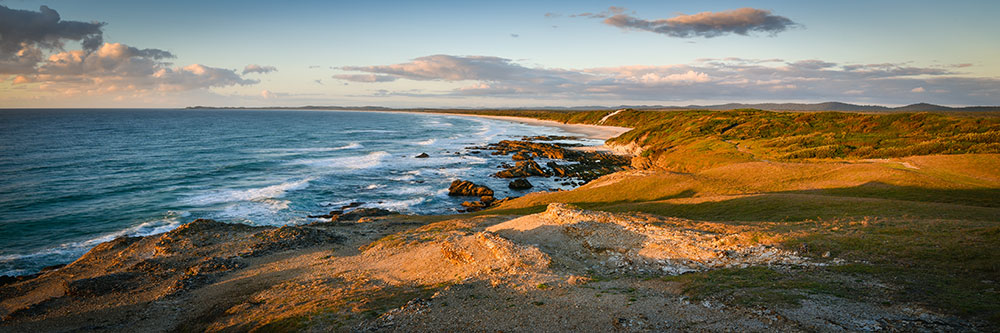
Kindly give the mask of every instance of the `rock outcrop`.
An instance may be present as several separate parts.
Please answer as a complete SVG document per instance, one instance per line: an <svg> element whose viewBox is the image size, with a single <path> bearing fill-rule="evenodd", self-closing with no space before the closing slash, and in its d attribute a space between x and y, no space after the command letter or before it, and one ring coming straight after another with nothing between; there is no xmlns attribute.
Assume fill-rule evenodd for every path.
<svg viewBox="0 0 1000 333"><path fill-rule="evenodd" d="M494 191L486 186L476 184L470 181L458 180L453 181L449 187L449 196L475 196L479 197L486 196L494 196Z"/></svg>
<svg viewBox="0 0 1000 333"><path fill-rule="evenodd" d="M508 185L509 189L522 190L529 189L533 187L533 186L527 179L521 178L510 182Z"/></svg>
<svg viewBox="0 0 1000 333"><path fill-rule="evenodd" d="M552 175L550 172L533 160L524 160L522 161L517 161L515 166L501 171L494 174L494 176L501 178L520 178L536 176L547 177Z"/></svg>

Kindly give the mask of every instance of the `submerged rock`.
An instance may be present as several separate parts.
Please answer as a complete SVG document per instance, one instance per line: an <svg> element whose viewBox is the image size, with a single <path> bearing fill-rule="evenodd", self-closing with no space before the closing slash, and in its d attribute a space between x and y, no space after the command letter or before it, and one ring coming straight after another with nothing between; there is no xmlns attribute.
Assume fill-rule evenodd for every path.
<svg viewBox="0 0 1000 333"><path fill-rule="evenodd" d="M416 156L414 157L417 158L427 158L430 156L426 153L422 153Z"/></svg>
<svg viewBox="0 0 1000 333"><path fill-rule="evenodd" d="M448 196L476 196L480 197L485 196L493 196L494 192L493 190L486 186L475 184L469 181L455 180L450 184Z"/></svg>

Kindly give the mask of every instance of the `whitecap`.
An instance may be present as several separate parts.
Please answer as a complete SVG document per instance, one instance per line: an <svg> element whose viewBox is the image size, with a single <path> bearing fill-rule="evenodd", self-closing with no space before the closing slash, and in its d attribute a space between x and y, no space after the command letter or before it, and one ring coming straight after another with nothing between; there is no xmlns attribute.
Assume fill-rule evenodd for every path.
<svg viewBox="0 0 1000 333"><path fill-rule="evenodd" d="M329 169L366 169L375 167L380 165L383 159L391 156L388 152L382 151L379 151L360 156L339 157L316 159L301 159L290 162L291 164L304 165L318 168Z"/></svg>
<svg viewBox="0 0 1000 333"><path fill-rule="evenodd" d="M415 143L415 144L420 145L430 145L434 144L437 140L433 138L427 140L416 142Z"/></svg>
<svg viewBox="0 0 1000 333"><path fill-rule="evenodd" d="M260 188L224 190L212 192L196 196L188 199L187 203L195 205L208 205L231 202L246 201L260 201L264 200L283 197L287 192L307 188L312 178L307 178L302 180L287 182Z"/></svg>
<svg viewBox="0 0 1000 333"><path fill-rule="evenodd" d="M369 133L397 133L398 131L391 130L369 129L361 129L357 130L346 130L339 132L341 133L348 134Z"/></svg>
<svg viewBox="0 0 1000 333"><path fill-rule="evenodd" d="M424 202L426 199L422 197L404 200L385 200L381 202L362 205L363 207L380 208L398 212L408 212L412 211L412 206L414 206Z"/></svg>
<svg viewBox="0 0 1000 333"><path fill-rule="evenodd" d="M352 142L346 145L335 147L323 147L301 148L279 148L263 149L257 150L254 152L263 153L290 153L292 154L297 153L320 152L326 152L343 150L364 148L364 147L361 143L357 142Z"/></svg>
<svg viewBox="0 0 1000 333"><path fill-rule="evenodd" d="M431 192L432 187L422 186L407 186L403 187L398 187L388 191L386 191L387 193L399 195L426 194Z"/></svg>

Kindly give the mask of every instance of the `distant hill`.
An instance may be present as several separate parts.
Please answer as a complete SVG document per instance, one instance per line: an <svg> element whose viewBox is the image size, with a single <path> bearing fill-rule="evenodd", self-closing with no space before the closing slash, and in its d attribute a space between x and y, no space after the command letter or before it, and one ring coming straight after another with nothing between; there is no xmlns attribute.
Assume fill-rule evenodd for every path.
<svg viewBox="0 0 1000 333"><path fill-rule="evenodd" d="M486 108L391 108L376 106L310 106L288 107L219 107L197 106L187 107L187 109L316 109L357 110L423 110L427 111L440 110L490 110L494 109L517 110L604 110L629 108L639 110L688 110L692 109L715 110L758 109L776 111L838 111L861 112L923 112L936 111L959 112L1000 112L1000 106L985 106L951 107L925 103L919 103L898 107L890 107L878 105L862 105L839 102L823 102L821 103L758 103L754 104L736 103L731 103L716 105L699 105L677 106L652 105L586 106L564 107L508 107Z"/></svg>
<svg viewBox="0 0 1000 333"><path fill-rule="evenodd" d="M951 107L924 103L920 103L897 107L889 107L878 105L861 105L838 102L824 102L811 104L799 103L762 103L754 104L732 103L727 104L702 106L696 105L691 105L681 108L690 109L730 110L747 108L780 111L838 111L883 112L887 111L910 112L943 111L1000 111L1000 106ZM678 107L666 107L670 109L678 109Z"/></svg>

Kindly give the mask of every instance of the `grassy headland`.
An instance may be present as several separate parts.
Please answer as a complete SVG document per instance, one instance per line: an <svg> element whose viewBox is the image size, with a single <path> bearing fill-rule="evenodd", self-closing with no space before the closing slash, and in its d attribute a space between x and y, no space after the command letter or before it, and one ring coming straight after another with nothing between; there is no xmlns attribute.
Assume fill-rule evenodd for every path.
<svg viewBox="0 0 1000 333"><path fill-rule="evenodd" d="M133 328L137 330L215 331L482 330L529 331L544 327L555 330L740 331L995 331L1000 325L1000 174L1000 118L924 113L781 113L756 110L702 111L608 111L460 111L466 114L528 117L567 123L611 125L634 128L607 143L633 153L630 170L605 175L571 191L535 192L476 213L444 216L387 215L276 228L243 226L200 220L161 235L119 239L102 244L76 262L29 280L0 284L0 327L23 331Z"/></svg>
<svg viewBox="0 0 1000 333"><path fill-rule="evenodd" d="M533 194L513 201L490 213L532 213L542 211L548 202L572 203L588 209L616 212L630 211L724 223L734 226L762 226L765 234L781 238L782 246L808 255L840 258L850 263L809 270L732 269L706 272L669 279L696 296L755 301L796 298L803 293L816 292L886 302L916 302L941 311L1000 323L1000 225L1000 118L953 117L945 114L920 113L868 114L835 112L791 113L754 110L722 111L626 111L610 117L600 124L635 128L608 143L638 147L641 152L632 162L637 171L618 174L573 191ZM492 114L524 116L573 123L596 124L612 111L574 112L498 112ZM884 288L865 287L866 283L888 286Z"/></svg>

